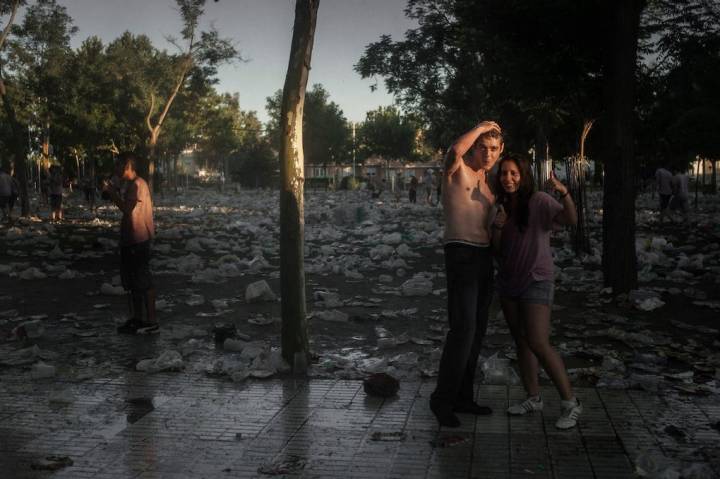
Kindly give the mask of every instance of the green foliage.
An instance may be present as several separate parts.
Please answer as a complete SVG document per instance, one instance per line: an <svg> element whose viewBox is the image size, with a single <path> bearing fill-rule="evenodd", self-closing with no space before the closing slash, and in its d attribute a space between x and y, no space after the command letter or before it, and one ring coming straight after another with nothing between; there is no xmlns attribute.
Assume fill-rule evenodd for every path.
<svg viewBox="0 0 720 479"><path fill-rule="evenodd" d="M322 85L316 84L306 92L303 114L303 146L305 162L315 164L347 162L351 156L352 139L349 125L340 107L335 103L329 100L329 94ZM273 96L267 98L266 109L270 119L267 125L267 130L272 146L279 151L280 144L280 115L282 95L282 91L278 90Z"/></svg>
<svg viewBox="0 0 720 479"><path fill-rule="evenodd" d="M549 136L555 129L568 122L581 123L582 118L597 111L601 45L597 9L591 3L562 0L535 2L496 0L409 0L405 15L417 20L419 26L406 32L404 40L394 41L387 35L367 46L355 69L364 77L382 76L388 89L405 109L415 113L429 126L428 139L434 147L444 148L460 133L479 121L490 118L497 119L513 133L513 140L519 149L527 150L539 129Z"/></svg>
<svg viewBox="0 0 720 479"><path fill-rule="evenodd" d="M179 53L173 54L157 49L146 36L126 32L105 46L99 38L87 38L75 52L70 47L69 40L76 30L64 7L53 0L38 0L28 5L20 24L14 26L5 48L0 54L3 75L21 123L29 127L34 148L38 148L47 124L54 154L70 166L75 164L75 155L109 165L112 151L133 150L145 157L148 153L148 119L155 125L163 122L169 137L158 136L158 154L165 158L173 158L190 145L197 144L212 164L217 164L219 158L233 154L240 143L239 136L233 129L237 122L226 124L228 108L213 109L212 104L224 101L214 90L218 66L237 58L237 53L231 40L221 38L214 27L202 32L197 26L206 0L177 0L184 27L181 32L184 46L178 45ZM11 150L12 135L4 121L0 131L0 150ZM7 15L11 10L13 0L0 0L0 15ZM172 99L174 112L168 116L165 108Z"/></svg>
<svg viewBox="0 0 720 479"><path fill-rule="evenodd" d="M435 148L446 148L455 137L477 121L489 118L499 120L509 134L508 147L509 151L524 152L538 139L548 138L555 159L575 153L583 119L598 118L597 129L589 139L590 156L602 146L595 143L605 125L602 119L606 105L602 104L603 94L604 59L608 53L604 28L610 9L606 2L577 2L570 0L531 2L519 0L408 0L406 15L418 21L418 27L408 30L400 41L384 35L377 41L368 45L355 68L365 78L380 77L404 110L415 113L428 127L428 139ZM720 18L720 3L713 0L648 0L641 26L642 69L639 80L638 127L641 147L638 152L647 161L688 154L689 149L709 155L716 154L699 127L687 129L686 134L698 136L680 141L671 132L678 120L702 105L718 111L717 89ZM709 121L712 113L706 109L702 116Z"/></svg>
<svg viewBox="0 0 720 479"><path fill-rule="evenodd" d="M645 33L642 45L647 60L642 66L640 78L640 100L638 109L640 117L640 144L645 155L642 162L651 169L660 164L673 164L683 169L697 156L720 158L720 146L718 142L717 127L720 123L720 92L717 87L717 80L720 75L720 3L707 0L657 0L649 3L643 20Z"/></svg>
<svg viewBox="0 0 720 479"><path fill-rule="evenodd" d="M364 159L374 155L380 156L388 160L395 159L409 160L416 155L416 138L419 128L416 122L401 114L395 107L381 107L376 110L368 112L365 121L360 125L357 134L359 158Z"/></svg>
<svg viewBox="0 0 720 479"><path fill-rule="evenodd" d="M68 85L64 77L71 52L70 40L77 30L65 8L54 0L39 0L27 7L21 23L13 25L10 36L7 41L7 54L3 60L4 72L8 88L14 101L19 121L25 124L34 121L45 130L48 126L53 129L59 125L66 114L66 103L68 95ZM63 132L61 127L57 132L61 138ZM64 146L59 143L60 149Z"/></svg>

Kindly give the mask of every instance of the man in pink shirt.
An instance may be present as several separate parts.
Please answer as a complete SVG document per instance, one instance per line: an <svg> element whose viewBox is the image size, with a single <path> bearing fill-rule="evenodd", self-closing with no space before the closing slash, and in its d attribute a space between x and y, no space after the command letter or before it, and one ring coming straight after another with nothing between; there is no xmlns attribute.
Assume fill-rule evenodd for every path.
<svg viewBox="0 0 720 479"><path fill-rule="evenodd" d="M125 181L125 187L122 191L114 188L108 183L104 183L104 189L122 212L121 227L121 275L123 287L131 294L131 316L124 324L118 327L118 332L126 334L137 334L158 332L158 327L155 311L155 292L149 265L151 250L151 242L155 235L151 195L146 181L137 174L137 158L131 153L122 153L116 165L116 176Z"/></svg>

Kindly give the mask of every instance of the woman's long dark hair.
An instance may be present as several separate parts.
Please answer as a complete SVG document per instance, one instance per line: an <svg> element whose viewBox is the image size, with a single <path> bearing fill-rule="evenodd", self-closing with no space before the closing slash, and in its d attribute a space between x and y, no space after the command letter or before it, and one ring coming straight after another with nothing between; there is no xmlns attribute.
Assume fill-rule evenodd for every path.
<svg viewBox="0 0 720 479"><path fill-rule="evenodd" d="M514 158L507 156L499 160L497 172L495 179L495 190L497 193L497 202L503 206L509 217L513 217L517 226L519 231L522 232L527 228L529 216L529 202L531 197L535 192L535 183L530 162L523 158ZM501 182L502 165L507 162L512 162L517 165L520 175L520 182L517 193L517 203L516 210L512 210L510 195L505 192Z"/></svg>

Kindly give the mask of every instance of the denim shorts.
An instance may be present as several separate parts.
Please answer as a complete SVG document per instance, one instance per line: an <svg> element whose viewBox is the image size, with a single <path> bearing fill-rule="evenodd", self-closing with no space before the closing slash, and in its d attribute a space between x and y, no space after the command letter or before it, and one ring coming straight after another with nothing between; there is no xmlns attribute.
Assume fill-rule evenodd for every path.
<svg viewBox="0 0 720 479"><path fill-rule="evenodd" d="M554 281L544 280L542 281L534 281L522 292L518 295L507 295L500 291L500 297L506 299L525 303L536 304L541 304L549 306L552 306L554 298Z"/></svg>

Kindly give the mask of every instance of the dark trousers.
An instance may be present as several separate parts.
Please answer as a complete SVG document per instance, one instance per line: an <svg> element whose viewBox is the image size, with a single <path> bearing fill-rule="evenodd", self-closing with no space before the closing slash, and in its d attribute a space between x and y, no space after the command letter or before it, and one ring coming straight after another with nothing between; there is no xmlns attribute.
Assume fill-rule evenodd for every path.
<svg viewBox="0 0 720 479"><path fill-rule="evenodd" d="M440 363L437 385L431 397L432 402L449 406L473 401L473 383L482 341L485 335L488 321L488 313L493 291L493 268L490 247L477 247L455 243L451 243L445 246L445 257L448 303L449 330Z"/></svg>

